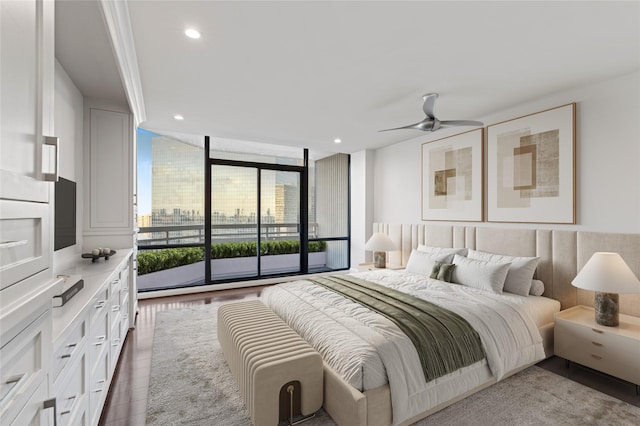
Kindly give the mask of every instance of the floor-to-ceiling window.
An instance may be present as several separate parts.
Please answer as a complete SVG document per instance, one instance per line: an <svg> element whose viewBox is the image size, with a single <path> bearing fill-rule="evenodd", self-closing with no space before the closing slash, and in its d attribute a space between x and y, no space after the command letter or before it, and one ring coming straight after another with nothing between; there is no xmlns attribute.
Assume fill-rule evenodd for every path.
<svg viewBox="0 0 640 426"><path fill-rule="evenodd" d="M344 154L319 153L299 148L206 138L206 142L181 140L141 130L138 137L138 163L139 290L144 291L342 269L349 268L349 156Z"/></svg>

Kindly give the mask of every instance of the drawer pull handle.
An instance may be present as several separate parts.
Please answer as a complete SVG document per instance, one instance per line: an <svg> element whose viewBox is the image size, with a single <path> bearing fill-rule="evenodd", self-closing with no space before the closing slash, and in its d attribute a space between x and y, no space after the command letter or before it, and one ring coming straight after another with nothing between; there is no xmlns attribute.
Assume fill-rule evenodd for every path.
<svg viewBox="0 0 640 426"><path fill-rule="evenodd" d="M25 373L8 378L5 383L5 384L9 385L18 383L25 375Z"/></svg>
<svg viewBox="0 0 640 426"><path fill-rule="evenodd" d="M594 341L591 342L594 346L601 347L603 346L603 344L596 342L592 342Z"/></svg>
<svg viewBox="0 0 640 426"><path fill-rule="evenodd" d="M96 346L101 346L106 338L107 337L103 335L98 337L96 342L93 344Z"/></svg>
<svg viewBox="0 0 640 426"><path fill-rule="evenodd" d="M72 401L68 408L60 412L60 415L64 415L69 414L72 412L76 402L79 398L78 399L79 394L76 394L72 396L65 399L68 401Z"/></svg>
<svg viewBox="0 0 640 426"><path fill-rule="evenodd" d="M118 312L120 310L120 306L118 305L116 305L112 307L112 312Z"/></svg>
<svg viewBox="0 0 640 426"><path fill-rule="evenodd" d="M10 377L5 381L2 387L1 392L2 397L0 398L0 402L4 401L5 398L15 389L17 385L26 375L25 373Z"/></svg>
<svg viewBox="0 0 640 426"><path fill-rule="evenodd" d="M596 329L592 328L592 331L597 332L595 333L603 334L603 331Z"/></svg>
<svg viewBox="0 0 640 426"><path fill-rule="evenodd" d="M66 348L72 349L72 351L68 353L64 354L60 356L60 359L64 359L71 358L73 354L76 347L77 347L77 343L72 343L67 345L66 344Z"/></svg>
<svg viewBox="0 0 640 426"><path fill-rule="evenodd" d="M93 392L98 393L98 392L102 392L104 389L102 386L101 388L93 390ZM96 382L96 386L98 384L104 384L105 382L105 380L100 380Z"/></svg>
<svg viewBox="0 0 640 426"><path fill-rule="evenodd" d="M104 300L99 301L95 306L95 309L100 309L104 307L106 303L106 301Z"/></svg>
<svg viewBox="0 0 640 426"><path fill-rule="evenodd" d="M602 358L603 357L593 354L591 354L591 357L597 360L601 360Z"/></svg>

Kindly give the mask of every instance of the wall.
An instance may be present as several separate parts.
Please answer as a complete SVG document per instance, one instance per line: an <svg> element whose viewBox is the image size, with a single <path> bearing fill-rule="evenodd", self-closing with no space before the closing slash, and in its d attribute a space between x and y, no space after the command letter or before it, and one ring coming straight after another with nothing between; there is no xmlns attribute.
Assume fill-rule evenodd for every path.
<svg viewBox="0 0 640 426"><path fill-rule="evenodd" d="M71 263L77 261L82 251L83 241L82 231L83 217L83 122L83 96L71 80L61 65L56 60L55 69L54 120L55 135L59 137L59 176L76 182L77 199L76 204L76 245L54 252L53 263L54 275L69 267Z"/></svg>
<svg viewBox="0 0 640 426"><path fill-rule="evenodd" d="M584 87L564 91L538 99L524 102L518 106L483 117L476 117L488 125L576 101L577 225L557 225L541 224L532 226L543 228L582 230L599 232L640 233L640 71L630 74ZM377 150L375 156L374 198L373 217L374 222L389 223L421 223L421 213L421 143L456 134L470 128L453 128L440 131ZM531 227L531 224L488 224L486 226L519 227ZM353 222L361 220L354 215Z"/></svg>
<svg viewBox="0 0 640 426"><path fill-rule="evenodd" d="M372 262L372 253L364 250L365 243L372 234L373 222L374 190L373 192L374 176L374 168L375 152L372 150L364 150L351 154L350 162L351 168L351 268L354 268L360 263L367 261Z"/></svg>

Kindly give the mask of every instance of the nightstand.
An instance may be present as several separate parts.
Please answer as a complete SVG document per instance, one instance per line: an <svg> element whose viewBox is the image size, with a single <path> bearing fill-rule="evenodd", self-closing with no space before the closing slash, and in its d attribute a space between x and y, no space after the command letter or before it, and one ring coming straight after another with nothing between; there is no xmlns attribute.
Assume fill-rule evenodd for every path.
<svg viewBox="0 0 640 426"><path fill-rule="evenodd" d="M362 272L369 271L385 269L396 270L404 269L404 267L400 265L389 265L388 264L386 268L377 268L375 267L373 262L364 262L366 263L362 263L358 264L358 272Z"/></svg>
<svg viewBox="0 0 640 426"><path fill-rule="evenodd" d="M610 327L599 325L595 321L593 308L582 306L576 306L555 314L554 339L555 354L566 359L636 384L637 393L640 385L640 318L621 314L618 327Z"/></svg>

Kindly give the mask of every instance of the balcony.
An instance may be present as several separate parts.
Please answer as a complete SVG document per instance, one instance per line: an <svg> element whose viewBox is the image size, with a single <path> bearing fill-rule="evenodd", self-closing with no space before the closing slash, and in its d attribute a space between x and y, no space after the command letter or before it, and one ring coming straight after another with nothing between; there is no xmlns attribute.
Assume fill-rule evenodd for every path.
<svg viewBox="0 0 640 426"><path fill-rule="evenodd" d="M212 257L211 264L213 281L251 278L258 275L258 258L254 254L257 228L255 224L227 224L213 226L212 235ZM260 272L261 276L294 273L300 270L300 258L296 248L293 254L291 248L299 239L299 224L267 224L261 226L261 245ZM183 248L190 247L192 251L204 246L204 225L171 225L139 228L138 247L141 252L148 250L161 250L165 248ZM205 267L204 260L143 274L138 276L138 291L147 291L198 285L204 283ZM316 242L310 251L308 259L310 272L319 272L328 270L327 261L326 244ZM310 239L317 240L318 225L310 223ZM282 245L289 250L282 251Z"/></svg>

